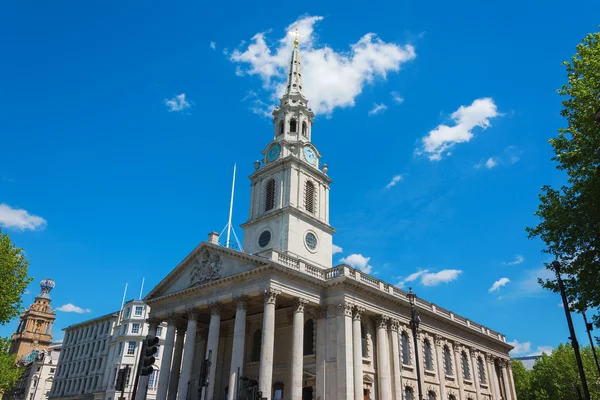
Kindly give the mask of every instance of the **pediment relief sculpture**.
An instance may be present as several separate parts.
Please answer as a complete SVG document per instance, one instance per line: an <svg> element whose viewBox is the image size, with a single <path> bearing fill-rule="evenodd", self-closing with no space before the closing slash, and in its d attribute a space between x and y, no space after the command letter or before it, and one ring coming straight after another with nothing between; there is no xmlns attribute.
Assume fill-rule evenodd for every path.
<svg viewBox="0 0 600 400"><path fill-rule="evenodd" d="M219 255L208 250L205 250L200 257L198 257L192 261L190 275L190 286L200 285L221 278L222 268L222 261Z"/></svg>

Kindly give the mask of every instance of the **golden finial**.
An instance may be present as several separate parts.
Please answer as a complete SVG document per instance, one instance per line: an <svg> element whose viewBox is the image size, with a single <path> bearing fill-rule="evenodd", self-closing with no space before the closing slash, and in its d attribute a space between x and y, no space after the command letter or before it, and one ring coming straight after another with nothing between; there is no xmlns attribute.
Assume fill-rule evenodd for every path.
<svg viewBox="0 0 600 400"><path fill-rule="evenodd" d="M298 29L296 26L295 33L295 37L294 44L295 48L298 48L299 41L298 40L299 35L298 34Z"/></svg>

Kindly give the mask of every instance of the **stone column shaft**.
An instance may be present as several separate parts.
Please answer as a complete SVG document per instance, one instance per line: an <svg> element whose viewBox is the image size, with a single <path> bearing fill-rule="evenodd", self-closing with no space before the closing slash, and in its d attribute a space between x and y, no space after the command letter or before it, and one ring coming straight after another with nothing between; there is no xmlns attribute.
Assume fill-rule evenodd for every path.
<svg viewBox="0 0 600 400"><path fill-rule="evenodd" d="M379 400L392 400L390 376L389 354L387 328L388 317L380 317L377 321L377 373L379 384Z"/></svg>
<svg viewBox="0 0 600 400"><path fill-rule="evenodd" d="M512 371L511 361L509 359L508 364L508 375L510 387L511 397L512 395L513 400L517 400L515 384L514 386L514 380L513 376Z"/></svg>
<svg viewBox="0 0 600 400"><path fill-rule="evenodd" d="M275 311L275 306L276 298L279 292L268 288L265 292L265 300L262 331L261 351L259 375L259 389L262 393L262 397L271 400L272 396L273 353L274 349Z"/></svg>
<svg viewBox="0 0 600 400"><path fill-rule="evenodd" d="M327 308L323 307L320 311L316 320L316 395L316 399L326 399L326 389L324 386L326 382L326 377L327 369L325 364L327 355L326 354L327 312Z"/></svg>
<svg viewBox="0 0 600 400"><path fill-rule="evenodd" d="M401 366L399 344L399 321L395 320L392 320L391 325L391 341L392 355L393 379L392 379L394 391L393 398L396 399L402 399L402 386L401 377L402 371Z"/></svg>
<svg viewBox="0 0 600 400"><path fill-rule="evenodd" d="M439 337L436 337L434 342L435 344L435 353L437 358L438 374L439 381L441 390L441 399L447 399L446 388L446 384L444 364L443 351L442 344Z"/></svg>
<svg viewBox="0 0 600 400"><path fill-rule="evenodd" d="M509 384L507 369L506 364L507 362L503 360L501 366L502 374L504 385L506 397L507 398L503 400L512 400L511 388Z"/></svg>
<svg viewBox="0 0 600 400"><path fill-rule="evenodd" d="M173 353L171 368L169 379L169 386L167 396L167 400L175 400L177 397L177 393L181 368L181 363L183 352L185 334L185 330L183 325L179 325L177 328L177 333L175 341L175 347Z"/></svg>
<svg viewBox="0 0 600 400"><path fill-rule="evenodd" d="M176 324L175 320L169 320L164 345L160 368L158 385L156 399L167 399L167 391L169 382L170 368L172 360L176 328L175 324Z"/></svg>
<svg viewBox="0 0 600 400"><path fill-rule="evenodd" d="M188 313L188 320L184 348L183 350L185 355L181 369L181 373L178 386L177 394L177 400L186 400L188 396L189 387L191 383L192 366L194 361L196 342L197 322L198 316L196 311L192 311Z"/></svg>
<svg viewBox="0 0 600 400"><path fill-rule="evenodd" d="M303 368L304 319L304 309L307 301L303 299L298 299L295 301L293 314L292 353L290 371L290 381L291 385L290 396L290 400L302 400Z"/></svg>
<svg viewBox="0 0 600 400"><path fill-rule="evenodd" d="M229 385L228 396L228 400L232 400L236 399L239 383L239 379L243 374L245 337L246 317L246 303L247 299L244 297L238 297L236 300L237 306L234 326L234 330L232 352Z"/></svg>
<svg viewBox="0 0 600 400"><path fill-rule="evenodd" d="M475 385L476 392L477 396L477 398L481 398L481 389L480 385L481 385L479 374L479 370L476 355L474 349L470 349L469 351L471 356L472 366L472 372L473 374L472 379Z"/></svg>
<svg viewBox="0 0 600 400"><path fill-rule="evenodd" d="M203 390L207 390L207 399L212 400L214 395L214 390L216 374L220 328L220 312L221 306L217 303L210 304L211 314L207 343L206 354L206 358L209 358L209 352L210 354L210 362L211 362L208 380L210 385Z"/></svg>
<svg viewBox="0 0 600 400"><path fill-rule="evenodd" d="M454 358L455 362L455 371L456 378L458 382L459 388L460 398L463 399L465 398L464 381L464 376L462 368L462 360L461 353L459 347L457 343L453 344L455 356Z"/></svg>
<svg viewBox="0 0 600 400"><path fill-rule="evenodd" d="M337 324L337 352L336 356L337 360L337 399L354 399L354 378L353 371L352 324L352 305L346 302L342 302L337 305L338 309Z"/></svg>
<svg viewBox="0 0 600 400"><path fill-rule="evenodd" d="M353 330L352 334L353 338L353 359L354 381L354 400L364 400L363 389L363 375L362 352L361 317L363 309L357 308L354 313L352 325Z"/></svg>
<svg viewBox="0 0 600 400"><path fill-rule="evenodd" d="M500 393L498 381L495 368L495 361L491 357L487 357L486 359L488 367L489 373L490 387L490 391L492 395L493 400L500 400Z"/></svg>

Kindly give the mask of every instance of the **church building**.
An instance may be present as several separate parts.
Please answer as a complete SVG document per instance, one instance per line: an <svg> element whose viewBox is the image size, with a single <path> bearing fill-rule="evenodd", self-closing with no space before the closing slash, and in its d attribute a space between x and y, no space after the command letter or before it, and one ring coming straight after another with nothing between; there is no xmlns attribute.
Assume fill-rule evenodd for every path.
<svg viewBox="0 0 600 400"><path fill-rule="evenodd" d="M331 181L327 165L320 163L321 154L313 142L313 114L303 91L301 57L296 39L290 61L286 90L273 113L273 134L252 174L249 219L244 225L243 252L219 245L219 235L214 232L179 263L143 300L152 308L149 319L151 335L166 320L167 326L156 394L157 399L180 400L187 399L236 400L257 396L269 400L417 400L419 380L426 400L516 400L509 355L510 346L504 335L420 298L411 297L421 320L414 340L411 328L411 303L407 292L345 264L334 266L332 262L332 227L329 222L329 194ZM208 387L200 387L199 380L202 361L210 358ZM146 377L141 379L141 388L148 384Z"/></svg>

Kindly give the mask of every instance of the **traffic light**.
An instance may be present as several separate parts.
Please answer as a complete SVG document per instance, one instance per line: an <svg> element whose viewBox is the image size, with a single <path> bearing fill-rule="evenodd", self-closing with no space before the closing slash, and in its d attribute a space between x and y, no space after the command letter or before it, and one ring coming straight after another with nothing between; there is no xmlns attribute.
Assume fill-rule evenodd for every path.
<svg viewBox="0 0 600 400"><path fill-rule="evenodd" d="M155 355L158 349L157 345L159 342L159 338L153 335L149 335L144 339L143 348L141 365L141 369L140 376L147 376L151 374L153 370L152 366L155 362L154 353Z"/></svg>
<svg viewBox="0 0 600 400"><path fill-rule="evenodd" d="M124 391L126 386L127 378L130 369L129 365L124 365L126 366L118 371L117 379L115 387L115 391Z"/></svg>

